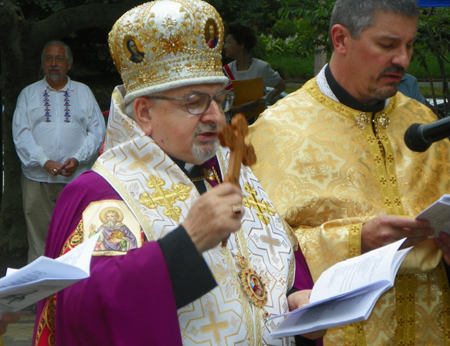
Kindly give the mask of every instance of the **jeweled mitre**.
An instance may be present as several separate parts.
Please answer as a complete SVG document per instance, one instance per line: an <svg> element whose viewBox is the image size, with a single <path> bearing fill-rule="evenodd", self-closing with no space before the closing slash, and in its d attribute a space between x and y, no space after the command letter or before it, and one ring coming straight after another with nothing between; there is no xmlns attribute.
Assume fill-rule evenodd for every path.
<svg viewBox="0 0 450 346"><path fill-rule="evenodd" d="M222 71L221 54L224 36L223 21L213 6L203 1L197 0L156 0L136 7L125 13L114 25L109 35L109 44L111 56L122 78L126 90L125 103L136 97L188 85L210 83L220 83L225 84L227 80Z"/></svg>

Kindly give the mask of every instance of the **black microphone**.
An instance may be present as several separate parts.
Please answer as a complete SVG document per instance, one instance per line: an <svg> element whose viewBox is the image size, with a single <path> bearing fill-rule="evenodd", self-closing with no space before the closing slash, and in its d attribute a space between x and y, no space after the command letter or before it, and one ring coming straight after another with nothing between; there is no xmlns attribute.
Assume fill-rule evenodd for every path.
<svg viewBox="0 0 450 346"><path fill-rule="evenodd" d="M411 125L405 133L404 138L405 143L410 150L418 152L424 152L430 147L432 143L439 141L446 138L450 136L450 117L447 117L428 124L416 124Z"/></svg>

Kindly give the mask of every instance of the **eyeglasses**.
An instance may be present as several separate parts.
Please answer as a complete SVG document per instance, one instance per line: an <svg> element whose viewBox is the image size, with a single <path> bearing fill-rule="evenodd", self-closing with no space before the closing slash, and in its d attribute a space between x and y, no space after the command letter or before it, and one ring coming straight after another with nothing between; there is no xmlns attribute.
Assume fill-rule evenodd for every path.
<svg viewBox="0 0 450 346"><path fill-rule="evenodd" d="M210 94L200 92L196 92L184 98L174 98L156 95L152 95L146 96L147 98L154 99L182 101L184 102L188 112L193 115L202 115L207 111L210 106L212 99L216 102L220 108L222 112L228 111L231 107L233 103L235 97L233 93L226 90L222 90L213 96L208 95Z"/></svg>
<svg viewBox="0 0 450 346"><path fill-rule="evenodd" d="M54 59L57 63L61 63L65 60L68 60L65 57L61 56L54 56L56 57L49 55L48 55L44 57L44 61L47 62L53 62Z"/></svg>

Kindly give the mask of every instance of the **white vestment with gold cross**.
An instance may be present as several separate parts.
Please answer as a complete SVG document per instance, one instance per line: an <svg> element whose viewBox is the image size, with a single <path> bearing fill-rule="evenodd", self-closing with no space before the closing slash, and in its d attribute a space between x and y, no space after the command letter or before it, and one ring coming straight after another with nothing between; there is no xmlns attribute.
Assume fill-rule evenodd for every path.
<svg viewBox="0 0 450 346"><path fill-rule="evenodd" d="M292 239L284 224L267 195L249 168L242 165L239 180L244 197L243 205L245 210L240 231L230 236L226 246L219 246L202 254L218 285L218 287L177 311L184 345L293 345L293 338L274 339L269 335L283 319L265 321L264 314L277 315L288 311L287 293L292 286L294 278L295 264ZM105 152L92 168L107 180L121 196L140 224L148 240L153 241L165 236L184 221L191 207L200 196L194 185L176 163L149 137L145 135L139 125L123 113L123 90L117 87L113 94L113 99L105 144ZM262 306L255 305L249 297L239 275L240 269L235 258L243 256L249 268L262 280L268 301ZM229 149L221 148L217 153L222 177L226 175L229 157Z"/></svg>

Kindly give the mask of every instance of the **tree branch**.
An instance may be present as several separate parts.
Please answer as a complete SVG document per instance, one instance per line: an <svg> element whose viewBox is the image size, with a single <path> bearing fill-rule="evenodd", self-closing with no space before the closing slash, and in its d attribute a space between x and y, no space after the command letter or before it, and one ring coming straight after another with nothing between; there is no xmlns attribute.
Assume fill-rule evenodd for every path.
<svg viewBox="0 0 450 346"><path fill-rule="evenodd" d="M57 12L41 21L32 23L32 40L39 40L43 36L47 37L42 41L46 42L51 39L65 37L72 32L82 29L91 28L111 28L117 19L123 14L130 9L145 2L144 0L128 0L121 3L115 4L109 4L91 3L69 8L63 9Z"/></svg>

